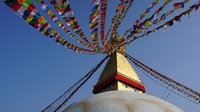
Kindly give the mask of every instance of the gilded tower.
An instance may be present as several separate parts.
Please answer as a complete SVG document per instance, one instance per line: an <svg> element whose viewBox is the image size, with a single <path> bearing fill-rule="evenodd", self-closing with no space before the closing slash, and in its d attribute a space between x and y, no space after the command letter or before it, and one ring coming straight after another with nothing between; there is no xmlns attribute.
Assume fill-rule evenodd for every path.
<svg viewBox="0 0 200 112"><path fill-rule="evenodd" d="M127 90L139 92L144 94L145 90L144 84L142 84L139 78L136 73L122 53L116 51L110 55L110 59L108 61L99 78L97 83L94 87L93 92L94 94L103 92L107 91L122 90Z"/></svg>

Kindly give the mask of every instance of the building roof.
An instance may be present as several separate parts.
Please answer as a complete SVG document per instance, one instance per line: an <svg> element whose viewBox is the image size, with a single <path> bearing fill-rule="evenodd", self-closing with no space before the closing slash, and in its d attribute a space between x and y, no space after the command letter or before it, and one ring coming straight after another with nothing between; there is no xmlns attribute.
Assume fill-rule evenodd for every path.
<svg viewBox="0 0 200 112"><path fill-rule="evenodd" d="M66 108L63 112L183 112L182 110L175 106L165 101L150 95L144 94L146 93L141 93L130 91L111 91L109 92L102 93L98 94L95 94L95 95L85 99Z"/></svg>

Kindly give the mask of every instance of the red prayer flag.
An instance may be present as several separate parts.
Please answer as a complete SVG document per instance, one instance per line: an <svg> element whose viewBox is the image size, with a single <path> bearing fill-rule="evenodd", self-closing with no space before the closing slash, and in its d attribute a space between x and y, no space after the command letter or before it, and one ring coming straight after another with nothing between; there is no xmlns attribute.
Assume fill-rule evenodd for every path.
<svg viewBox="0 0 200 112"><path fill-rule="evenodd" d="M33 4L30 4L28 7L28 12L31 13L35 8Z"/></svg>
<svg viewBox="0 0 200 112"><path fill-rule="evenodd" d="M42 24L42 28L46 28L49 24L46 22L43 26Z"/></svg>
<svg viewBox="0 0 200 112"><path fill-rule="evenodd" d="M195 10L198 10L200 6L200 2L195 8Z"/></svg>
<svg viewBox="0 0 200 112"><path fill-rule="evenodd" d="M55 39L58 35L58 33L55 33L54 36Z"/></svg>
<svg viewBox="0 0 200 112"><path fill-rule="evenodd" d="M38 24L39 24L37 21L33 27L37 29L38 28Z"/></svg>
<svg viewBox="0 0 200 112"><path fill-rule="evenodd" d="M73 30L76 29L81 28L79 27L81 26L77 25L75 26L74 26Z"/></svg>
<svg viewBox="0 0 200 112"><path fill-rule="evenodd" d="M54 15L53 14L50 18L53 20L56 16Z"/></svg>
<svg viewBox="0 0 200 112"><path fill-rule="evenodd" d="M49 34L47 30L44 34L47 36L49 36Z"/></svg>
<svg viewBox="0 0 200 112"><path fill-rule="evenodd" d="M176 9L176 10L181 8L182 4L184 4L184 2L179 2L174 4L174 9Z"/></svg>
<svg viewBox="0 0 200 112"><path fill-rule="evenodd" d="M21 5L22 6L19 2L16 2L10 6L11 9L15 11L18 11L16 10L20 9Z"/></svg>

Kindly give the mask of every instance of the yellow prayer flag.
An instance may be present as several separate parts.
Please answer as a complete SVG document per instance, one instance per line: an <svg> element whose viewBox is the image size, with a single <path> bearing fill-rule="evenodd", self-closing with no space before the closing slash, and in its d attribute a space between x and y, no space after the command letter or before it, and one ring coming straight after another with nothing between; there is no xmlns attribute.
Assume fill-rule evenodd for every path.
<svg viewBox="0 0 200 112"><path fill-rule="evenodd" d="M91 35L91 36L93 40L98 33L96 31L95 33Z"/></svg>
<svg viewBox="0 0 200 112"><path fill-rule="evenodd" d="M43 34L48 30L44 29L40 32Z"/></svg>
<svg viewBox="0 0 200 112"><path fill-rule="evenodd" d="M88 25L90 26L90 27L96 24L97 22L98 24L98 19Z"/></svg>
<svg viewBox="0 0 200 112"><path fill-rule="evenodd" d="M136 31L137 34L139 34L141 30L141 28L137 28Z"/></svg>
<svg viewBox="0 0 200 112"><path fill-rule="evenodd" d="M164 5L165 5L172 1L173 0L165 0Z"/></svg>
<svg viewBox="0 0 200 112"><path fill-rule="evenodd" d="M189 13L185 13L186 16L189 16Z"/></svg>
<svg viewBox="0 0 200 112"><path fill-rule="evenodd" d="M99 5L95 12L93 14L92 13L90 17L94 17L94 18L98 16L100 8L100 5Z"/></svg>
<svg viewBox="0 0 200 112"><path fill-rule="evenodd" d="M94 17L98 16L99 12L99 7L94 14L91 16Z"/></svg>
<svg viewBox="0 0 200 112"><path fill-rule="evenodd" d="M29 15L25 21L27 22L25 23L29 23L33 20L33 16L31 15Z"/></svg>

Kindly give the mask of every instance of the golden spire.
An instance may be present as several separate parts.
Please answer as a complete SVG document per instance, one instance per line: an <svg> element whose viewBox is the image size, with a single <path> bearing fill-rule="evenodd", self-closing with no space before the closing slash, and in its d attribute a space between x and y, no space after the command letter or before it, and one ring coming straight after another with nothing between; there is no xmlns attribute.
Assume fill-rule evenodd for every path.
<svg viewBox="0 0 200 112"><path fill-rule="evenodd" d="M110 59L108 61L99 78L97 83L94 87L93 93L98 93L106 91L119 90L132 90L140 92L145 92L145 88L143 84L141 82L139 78L134 70L122 53L116 51L110 55Z"/></svg>

